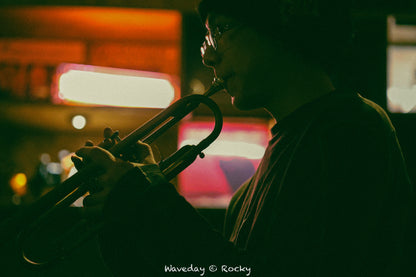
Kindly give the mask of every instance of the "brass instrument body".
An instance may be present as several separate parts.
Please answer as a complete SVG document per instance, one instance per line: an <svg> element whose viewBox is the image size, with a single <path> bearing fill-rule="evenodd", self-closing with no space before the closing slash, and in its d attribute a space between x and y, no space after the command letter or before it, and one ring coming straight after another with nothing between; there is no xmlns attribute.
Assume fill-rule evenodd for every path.
<svg viewBox="0 0 416 277"><path fill-rule="evenodd" d="M223 121L221 112L217 104L208 97L223 88L221 80L214 80L210 89L203 95L192 95L181 98L141 126L133 131L108 150L116 157L123 158L123 154L128 152L130 147L138 141L150 144L162 134L202 104L206 105L213 113L215 120L215 125L211 133L196 145L186 145L164 160L159 162L159 166L166 179L170 180L191 164L199 156L203 157L202 151L212 143L220 134ZM28 207L0 224L0 247L15 237L17 247L21 253L22 260L26 263L37 267L47 265L62 258L84 241L97 233L102 228L103 224L95 224L96 227L77 242L70 245L71 250L61 245L57 254L53 254L54 257L45 261L36 261L25 253L24 246L27 234L43 222L47 220L50 215L70 206L76 200L84 195L90 190L88 181L103 173L101 168L95 164L88 164L81 170L57 186Z"/></svg>

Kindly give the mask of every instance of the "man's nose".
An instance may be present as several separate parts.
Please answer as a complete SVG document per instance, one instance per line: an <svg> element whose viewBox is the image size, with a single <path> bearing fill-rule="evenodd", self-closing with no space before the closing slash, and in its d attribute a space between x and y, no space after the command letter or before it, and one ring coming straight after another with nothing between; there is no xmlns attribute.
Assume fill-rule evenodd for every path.
<svg viewBox="0 0 416 277"><path fill-rule="evenodd" d="M205 41L202 46L201 48L201 52L202 60L203 64L208 67L214 67L220 62L220 58L217 51L210 45Z"/></svg>

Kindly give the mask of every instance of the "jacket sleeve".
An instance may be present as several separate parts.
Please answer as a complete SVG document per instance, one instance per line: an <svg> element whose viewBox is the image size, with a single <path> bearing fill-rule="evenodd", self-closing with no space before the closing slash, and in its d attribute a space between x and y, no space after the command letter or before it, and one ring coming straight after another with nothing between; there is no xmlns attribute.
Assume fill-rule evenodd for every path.
<svg viewBox="0 0 416 277"><path fill-rule="evenodd" d="M387 132L369 125L346 122L342 125L319 127L306 137L297 150L287 171L284 184L278 192L272 196L263 217L263 221L258 220L257 227L258 232L251 234L254 245L261 254L255 262L257 267L268 272L274 271L275 275L268 276L399 276L397 261L401 259L405 226L404 216L409 205L409 185L400 151L394 132Z"/></svg>
<svg viewBox="0 0 416 277"><path fill-rule="evenodd" d="M110 268L116 276L131 276L132 271L137 276L157 276L165 274L165 267L174 266L205 266L207 271L209 265L229 264L238 261L238 264L244 263L245 258L243 253L239 251L219 233L214 230L183 197L178 194L173 185L157 176L157 170L134 168L123 178L111 193L104 209L106 226L100 236L100 244L104 259Z"/></svg>
<svg viewBox="0 0 416 277"><path fill-rule="evenodd" d="M393 129L380 128L375 124L369 124L362 122L353 124L346 123L331 129L323 134L320 145L322 161L321 204L321 232L320 244L322 248L322 261L331 267L321 265L321 270L340 270L340 273L354 275L363 274L367 276L392 276L398 274L397 262L401 259L403 247L403 239L409 202L410 186L400 148Z"/></svg>

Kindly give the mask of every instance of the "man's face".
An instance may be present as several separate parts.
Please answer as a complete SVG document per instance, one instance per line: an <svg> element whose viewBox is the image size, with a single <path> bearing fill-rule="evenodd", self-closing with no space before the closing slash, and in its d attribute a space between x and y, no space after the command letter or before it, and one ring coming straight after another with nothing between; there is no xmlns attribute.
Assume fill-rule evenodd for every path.
<svg viewBox="0 0 416 277"><path fill-rule="evenodd" d="M238 108L242 110L247 110L257 108L266 107L270 99L275 97L276 87L282 85L282 80L280 84L276 84L282 78L283 72L277 76L275 71L279 69L281 62L281 53L277 53L277 45L258 33L255 29L248 27L229 17L218 15L210 15L207 19L206 26L208 31L214 39L216 49L212 46L207 47L203 60L206 65L212 67L216 76L224 80L227 92L231 95L233 104Z"/></svg>

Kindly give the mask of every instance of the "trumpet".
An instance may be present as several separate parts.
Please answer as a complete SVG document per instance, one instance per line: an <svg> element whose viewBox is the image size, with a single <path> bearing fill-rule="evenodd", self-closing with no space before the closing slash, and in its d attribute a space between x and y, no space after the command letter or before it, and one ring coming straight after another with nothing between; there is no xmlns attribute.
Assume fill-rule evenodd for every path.
<svg viewBox="0 0 416 277"><path fill-rule="evenodd" d="M37 267L48 265L66 256L81 244L95 235L103 228L103 222L95 222L87 227L83 226L90 220L84 219L77 223L77 230L70 230L68 234L64 234L61 239L57 239L55 249L42 257L36 257L36 251L27 249L27 245L31 244L31 234L37 230L54 215L62 216L62 211L91 190L91 181L102 173L101 168L94 164L89 164L50 191L28 207L0 225L0 246L15 238L19 258L27 264ZM194 162L198 156L203 158L203 150L209 146L220 134L223 122L222 114L217 104L209 97L224 88L222 80L215 78L210 88L202 95L192 95L181 98L126 136L108 150L116 157L121 158L128 153L130 147L140 140L145 143L150 144L166 131L202 104L208 107L212 112L215 120L215 124L210 134L196 145L185 145L158 164L165 178L169 181ZM68 242L68 237L75 236L70 232L78 234L75 241ZM83 236L78 236L80 232Z"/></svg>

